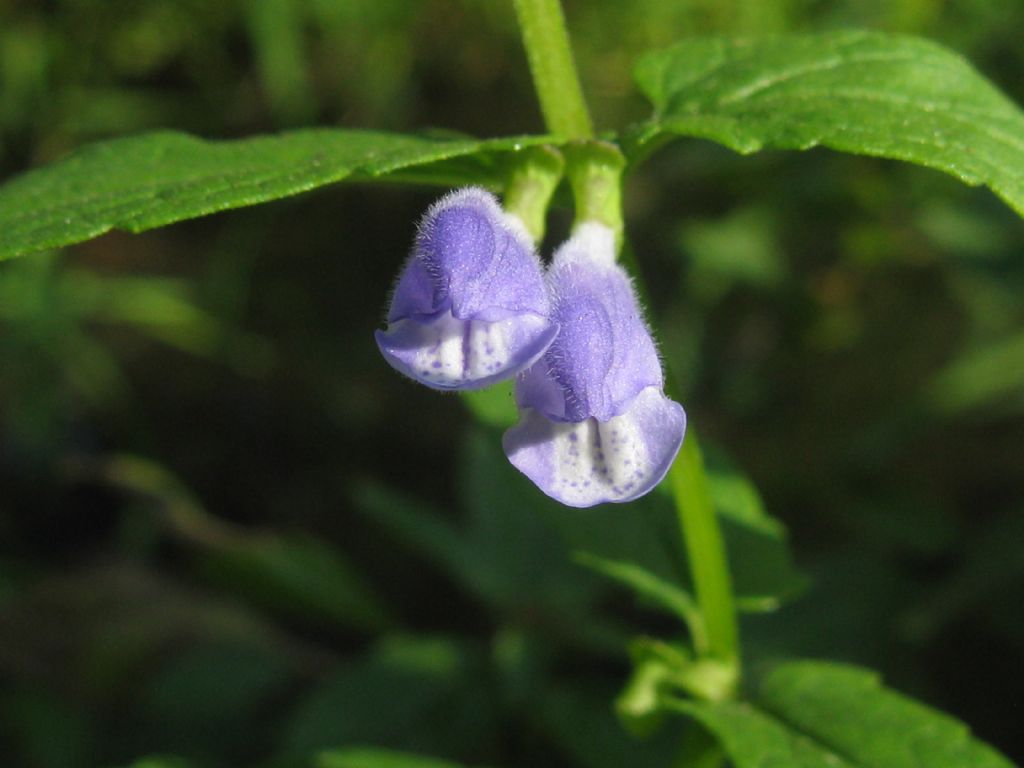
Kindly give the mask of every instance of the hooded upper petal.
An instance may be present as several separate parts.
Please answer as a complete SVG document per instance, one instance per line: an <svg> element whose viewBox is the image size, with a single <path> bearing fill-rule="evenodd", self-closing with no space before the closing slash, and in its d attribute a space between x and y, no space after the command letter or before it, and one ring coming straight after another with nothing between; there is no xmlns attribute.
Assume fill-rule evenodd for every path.
<svg viewBox="0 0 1024 768"><path fill-rule="evenodd" d="M649 387L662 388L663 378L660 361L628 275L615 261L614 234L608 227L594 223L583 224L555 254L547 276L553 319L560 327L560 332L543 358L542 364L528 372L527 379L518 389L520 406L538 409L555 420L579 421L592 416L604 422L622 413L641 391Z"/></svg>
<svg viewBox="0 0 1024 768"><path fill-rule="evenodd" d="M683 442L686 420L682 407L664 395L662 369L650 331L644 321L633 286L626 272L615 263L613 231L599 224L584 224L556 253L547 275L553 318L559 327L558 335L541 359L517 380L516 395L521 411L520 422L505 433L502 444L510 461L548 495L569 506L586 507L605 502L627 502L649 492L664 476Z"/></svg>
<svg viewBox="0 0 1024 768"><path fill-rule="evenodd" d="M558 331L550 319L550 306L539 258L525 229L516 218L504 212L493 195L476 187L453 192L431 207L420 226L413 251L403 269L395 289L388 315L388 329L375 335L382 354L394 368L428 385L440 389L477 388L510 376L532 364L541 355Z"/></svg>

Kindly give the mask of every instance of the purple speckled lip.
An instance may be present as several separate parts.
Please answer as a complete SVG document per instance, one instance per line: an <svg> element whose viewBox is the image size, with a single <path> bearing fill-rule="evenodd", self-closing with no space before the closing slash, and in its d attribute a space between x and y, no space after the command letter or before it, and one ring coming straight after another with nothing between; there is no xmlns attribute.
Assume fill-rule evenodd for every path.
<svg viewBox="0 0 1024 768"><path fill-rule="evenodd" d="M627 502L648 492L663 478L682 444L687 419L681 406L664 395L660 360L628 275L614 260L614 233L600 224L585 224L557 251L546 278L552 304L551 315L560 332L539 361L517 380L516 393L522 420L504 434L503 444L508 459L546 494L569 506L586 507L605 502Z"/></svg>
<svg viewBox="0 0 1024 768"><path fill-rule="evenodd" d="M376 333L377 344L388 363L402 373L430 387L445 390L481 388L510 377L533 364L557 335L558 327L550 320L550 303L538 254L519 221L504 212L492 194L478 188L466 188L447 195L430 208L421 224L412 253L403 268L391 300L387 329Z"/></svg>
<svg viewBox="0 0 1024 768"><path fill-rule="evenodd" d="M508 459L546 494L569 506L587 507L606 502L626 502L647 493L663 478L682 443L687 419L681 406L664 395L661 363L628 274L616 263L613 231L597 223L584 224L558 249L546 274L531 240L518 220L504 212L490 192L469 187L446 196L428 210L391 298L387 329L374 335L385 360L399 372L437 390L479 389L514 376L521 421L504 434L503 445Z"/></svg>

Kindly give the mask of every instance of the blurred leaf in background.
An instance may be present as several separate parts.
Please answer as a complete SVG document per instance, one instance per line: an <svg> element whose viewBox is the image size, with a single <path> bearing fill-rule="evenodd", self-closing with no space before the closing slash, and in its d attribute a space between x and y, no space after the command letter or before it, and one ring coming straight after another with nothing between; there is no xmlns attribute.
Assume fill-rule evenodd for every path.
<svg viewBox="0 0 1024 768"><path fill-rule="evenodd" d="M32 767L302 765L378 768L671 765L687 727L682 717L643 742L619 726L611 703L629 679L628 639L636 634L681 641L687 629L655 596L690 591L669 501L656 494L635 505L569 511L546 500L507 464L497 439L516 414L509 389L439 399L394 376L371 344L392 278L435 191L364 184L183 223L135 237L113 232L82 246L0 263L0 764ZM1018 343L1024 320L1021 222L992 195L920 169L819 151L739 157L706 141L678 141L627 179L627 232L650 291L649 315L707 448L712 489L745 607L744 642L752 680L784 658L824 656L879 668L888 684L950 712L1019 763L1024 752L1014 700L1024 642L1019 523L1024 475ZM438 128L491 137L538 131L540 122L510 8L503 4L361 0L0 2L0 175L62 158L83 143L166 127L216 140L311 126L404 131ZM566 4L585 89L600 127L620 127L650 114L629 75L640 53L704 34L753 35L850 29L926 35L962 53L1018 103L1024 102L1024 7L1016 0L599 2ZM567 230L566 211L551 217L552 243Z"/></svg>

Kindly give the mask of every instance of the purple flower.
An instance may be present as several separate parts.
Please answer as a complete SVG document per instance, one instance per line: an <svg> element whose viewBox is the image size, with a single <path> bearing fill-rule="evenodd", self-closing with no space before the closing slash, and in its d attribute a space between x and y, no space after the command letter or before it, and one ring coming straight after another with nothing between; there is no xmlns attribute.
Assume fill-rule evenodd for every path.
<svg viewBox="0 0 1024 768"><path fill-rule="evenodd" d="M664 477L682 442L686 421L682 406L664 396L662 367L651 335L643 319L632 284L624 270L614 262L614 234L605 226L590 222L579 227L576 234L556 252L547 277L554 321L561 331L541 359L516 382L516 398L521 410L521 421L505 433L503 443L507 458L546 494L569 506L586 507L605 502L627 502L648 492Z"/></svg>
<svg viewBox="0 0 1024 768"><path fill-rule="evenodd" d="M444 390L482 388L524 370L541 356L558 332L550 317L550 307L539 257L521 221L503 211L492 194L478 188L466 188L447 195L429 209L420 227L412 254L403 268L392 298L385 331L376 331L377 344L390 366L428 386Z"/></svg>

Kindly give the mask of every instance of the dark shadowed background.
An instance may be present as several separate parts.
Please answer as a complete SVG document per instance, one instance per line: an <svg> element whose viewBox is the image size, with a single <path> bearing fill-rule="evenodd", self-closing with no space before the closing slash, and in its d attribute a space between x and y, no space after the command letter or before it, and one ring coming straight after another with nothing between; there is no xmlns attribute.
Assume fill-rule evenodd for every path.
<svg viewBox="0 0 1024 768"><path fill-rule="evenodd" d="M349 185L133 236L115 232L77 247L0 263L0 764L33 768L126 765L145 755L175 755L190 766L303 765L319 750L369 743L494 766L669 766L676 740L673 724L649 741L633 741L617 725L610 704L629 674L625 642L639 631L669 638L676 629L567 558L573 534L618 536L646 511L561 511L518 477L501 456L496 432L454 396L440 397L395 375L371 340L419 217L441 189ZM739 156L704 141L678 141L628 178L626 230L651 293L649 314L710 455L756 485L769 511L788 526L793 559L810 581L777 611L744 619L748 667L787 656L829 657L879 668L891 685L955 715L1012 758L1024 761L1024 300L1024 224L989 192L966 188L935 172L819 151ZM542 130L509 3L447 0L0 0L0 177L54 160L87 142L165 126L217 139L311 125L459 131L485 137ZM630 84L630 65L641 52L695 34L758 34L858 26L929 36L961 52L1019 103L1024 103L1024 6L1017 0L604 0L565 3L585 88L599 126L620 127L648 111ZM568 211L552 216L548 248L566 234ZM755 568L754 555L735 549L736 569Z"/></svg>

